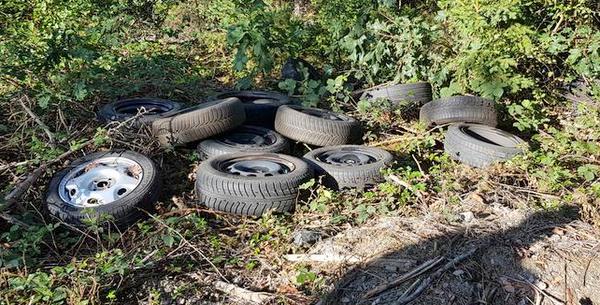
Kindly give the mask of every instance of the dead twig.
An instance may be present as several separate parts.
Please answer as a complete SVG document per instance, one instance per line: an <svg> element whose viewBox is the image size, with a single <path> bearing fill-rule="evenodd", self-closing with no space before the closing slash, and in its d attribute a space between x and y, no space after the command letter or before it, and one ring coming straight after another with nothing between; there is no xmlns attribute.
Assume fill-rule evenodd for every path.
<svg viewBox="0 0 600 305"><path fill-rule="evenodd" d="M419 278L420 283L416 288L407 290L407 292L412 291L406 295L400 298L393 304L396 305L402 305L407 304L413 301L423 293L431 284L435 279L439 278L442 274L455 266L455 265L472 256L472 255L480 248L476 247L469 250L464 253L457 256L441 267L432 274L423 280L421 281ZM411 287L416 286L414 283Z"/></svg>
<svg viewBox="0 0 600 305"><path fill-rule="evenodd" d="M445 259L443 257L439 257L427 261L416 267L410 271L404 274L395 280L391 282L378 286L368 291L363 297L363 299L367 299L375 296L389 289L396 287L405 282L426 272L437 265Z"/></svg>
<svg viewBox="0 0 600 305"><path fill-rule="evenodd" d="M320 254L290 254L282 256L287 260L293 262L319 262L323 263L332 262L340 263L338 262L354 263L358 263L364 260L356 256L350 255L344 255L326 254L328 255Z"/></svg>

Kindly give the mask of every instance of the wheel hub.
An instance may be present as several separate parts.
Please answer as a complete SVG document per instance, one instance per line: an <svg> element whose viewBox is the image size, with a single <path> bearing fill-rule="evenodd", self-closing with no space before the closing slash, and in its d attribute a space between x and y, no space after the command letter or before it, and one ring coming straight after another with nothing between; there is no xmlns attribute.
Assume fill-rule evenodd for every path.
<svg viewBox="0 0 600 305"><path fill-rule="evenodd" d="M332 151L323 153L316 158L323 162L334 165L345 166L357 166L369 164L375 162L377 159L370 155L363 152L357 151Z"/></svg>
<svg viewBox="0 0 600 305"><path fill-rule="evenodd" d="M238 133L234 133L226 136L222 141L226 143L232 145L243 145L262 146L267 143L267 139L263 136L256 134L244 132L240 132Z"/></svg>
<svg viewBox="0 0 600 305"><path fill-rule="evenodd" d="M79 165L70 171L61 180L59 184L59 195L62 200L74 206L81 207L91 207L111 203L125 196L139 186L142 178L142 167L136 162L127 158L117 157L109 157L99 159Z"/></svg>
<svg viewBox="0 0 600 305"><path fill-rule="evenodd" d="M288 166L282 163L278 162L274 160L243 160L239 161L235 161L230 163L225 166L225 170L229 173L242 176L257 177L265 177L279 175L288 173L292 170Z"/></svg>

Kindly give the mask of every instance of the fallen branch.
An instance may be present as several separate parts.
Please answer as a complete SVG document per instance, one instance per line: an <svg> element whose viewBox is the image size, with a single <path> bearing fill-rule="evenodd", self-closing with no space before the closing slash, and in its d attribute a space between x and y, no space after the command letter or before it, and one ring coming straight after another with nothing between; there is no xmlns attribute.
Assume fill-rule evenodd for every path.
<svg viewBox="0 0 600 305"><path fill-rule="evenodd" d="M354 263L358 263L364 261L359 257L351 255L321 254L290 254L282 256L287 260L293 262L319 262L324 263L331 262L340 263L338 262Z"/></svg>
<svg viewBox="0 0 600 305"><path fill-rule="evenodd" d="M241 288L235 285L231 284L221 281L216 281L214 285L216 289L229 295L240 299L241 300L255 304L261 304L265 303L269 301L273 298L273 294L264 292L256 292Z"/></svg>
<svg viewBox="0 0 600 305"><path fill-rule="evenodd" d="M414 284L406 291L404 295L397 300L393 305L404 305L409 303L415 300L419 296L430 286L433 281L441 276L445 272L452 268L458 263L472 256L478 249L478 247L475 247L460 255L451 260L422 281L419 278L420 283L413 291Z"/></svg>
<svg viewBox="0 0 600 305"><path fill-rule="evenodd" d="M432 259L425 262L391 282L378 286L368 291L363 297L363 299L367 299L375 296L387 290L398 286L405 282L426 272L440 263L444 260L444 257L437 257L439 258Z"/></svg>

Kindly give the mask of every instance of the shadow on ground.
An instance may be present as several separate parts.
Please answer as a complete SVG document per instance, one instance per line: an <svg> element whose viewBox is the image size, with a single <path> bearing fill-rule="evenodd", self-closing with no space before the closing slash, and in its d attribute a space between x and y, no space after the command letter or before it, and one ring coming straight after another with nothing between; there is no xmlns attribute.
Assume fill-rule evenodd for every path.
<svg viewBox="0 0 600 305"><path fill-rule="evenodd" d="M564 207L556 211L535 212L514 225L507 224L507 227L487 228L450 227L442 234L432 233L435 235L412 244L411 239L419 240L418 236L402 235L409 243L405 246L377 258L364 265L358 265L344 274L334 285L333 289L319 301L321 305L345 304L526 304L579 304L583 305L598 304L593 287L600 288L596 273L591 277L586 269L578 269L575 264L569 265L569 276L583 277L583 286L577 287L577 280L568 280L569 285L565 286L566 271L561 273L562 264L542 257L536 260L533 247L542 240L547 240L572 222L577 222L578 211L571 207ZM422 263L442 258L439 263L419 276L412 277L398 285L367 297L369 291L393 281L413 270ZM449 268L438 277L433 274L451 260L472 250L476 251L470 256L454 264L449 264ZM428 277L431 281L412 302L409 297ZM544 265L544 280L539 277L540 270L536 267L529 268L532 259L535 264ZM421 235L427 235L427 231L412 227L407 229ZM536 285L545 292L539 291L530 284ZM556 269L546 265L557 263ZM556 250L549 247L550 251L560 252L559 246ZM487 215L475 215L476 219ZM379 236L368 236L370 240ZM556 283L549 280L556 277ZM406 263L410 268L402 267Z"/></svg>

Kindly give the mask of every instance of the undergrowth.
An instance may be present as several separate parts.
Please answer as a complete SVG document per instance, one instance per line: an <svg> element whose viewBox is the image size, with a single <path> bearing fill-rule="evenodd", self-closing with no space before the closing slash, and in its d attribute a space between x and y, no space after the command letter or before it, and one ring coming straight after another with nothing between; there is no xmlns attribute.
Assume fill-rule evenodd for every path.
<svg viewBox="0 0 600 305"><path fill-rule="evenodd" d="M287 264L280 255L305 250L291 242L297 229L318 228L325 235L384 216L414 216L438 211L453 222L465 194L475 194L485 202L526 209L555 209L564 205L577 205L582 219L600 228L600 118L598 100L600 93L600 4L593 0L411 1L343 1L311 0L300 14L286 1L173 1L117 0L98 2L83 0L57 1L43 0L30 2L10 1L0 2L0 189L7 192L36 167L92 138L97 140L82 152L115 148L142 150L162 165L167 184L156 214L121 233L94 224L80 233L46 216L41 204L49 177L64 164L52 165L22 201L23 211L9 213L19 222L0 222L0 304L90 304L156 302L166 297L151 289L152 278L191 274L207 283L223 278L249 286L276 292L280 303L301 304L313 302L326 288L327 280L304 265ZM317 178L303 186L312 193L292 215L266 215L259 219L239 218L206 211L193 205L191 174L197 159L191 150L162 152L145 138L130 141L131 133L106 138L106 127L94 122L94 111L101 105L122 97L151 96L175 99L190 104L203 101L217 89L230 87L280 89L301 99L305 104L345 111L362 120L366 131L365 142L391 150L397 162L385 173L389 180L368 191L334 191L321 187ZM411 112L393 109L389 105L358 101L351 91L387 82L407 82L430 81L436 97L460 94L475 94L497 100L501 113L501 127L526 139L529 145L524 155L485 170L475 170L450 160L442 151L443 129L426 130ZM315 66L322 76L311 80L306 69L303 80L279 80L280 66L290 57L304 58ZM210 285L188 282L203 299L221 301ZM21 107L27 106L47 126L42 126ZM184 296L188 292L177 290L171 296Z"/></svg>

